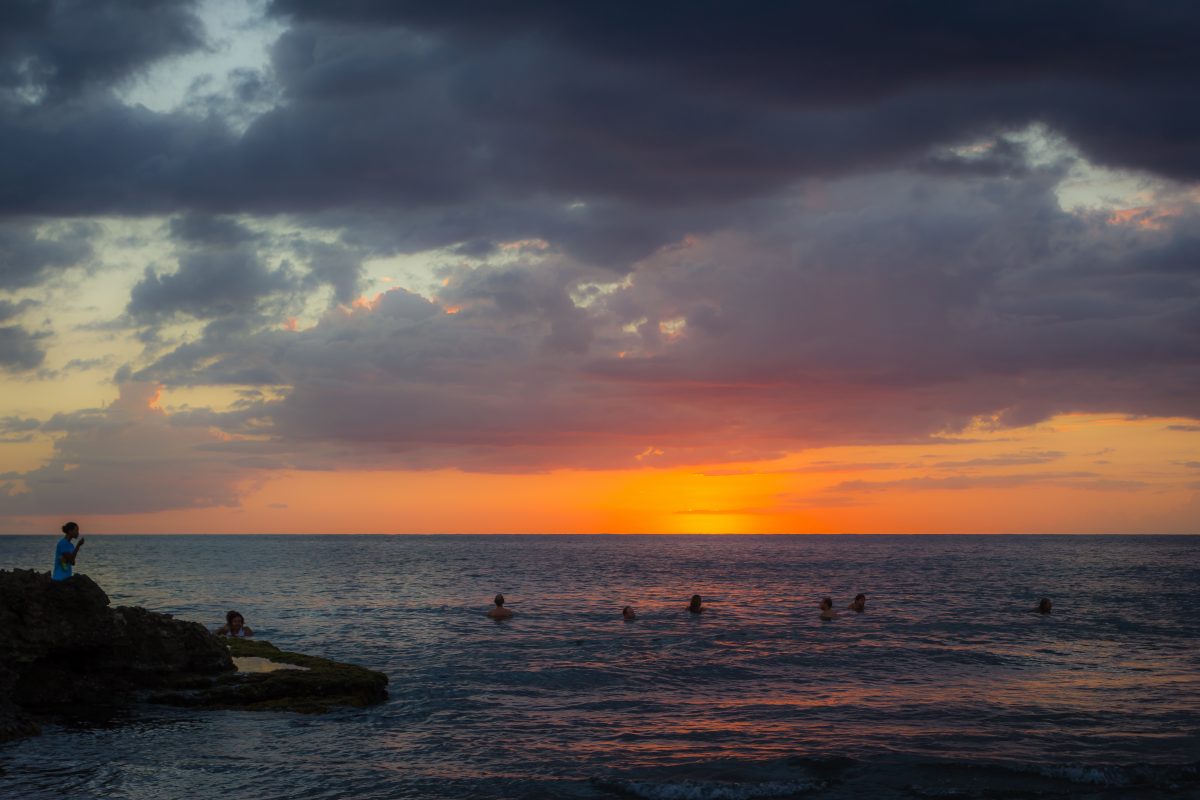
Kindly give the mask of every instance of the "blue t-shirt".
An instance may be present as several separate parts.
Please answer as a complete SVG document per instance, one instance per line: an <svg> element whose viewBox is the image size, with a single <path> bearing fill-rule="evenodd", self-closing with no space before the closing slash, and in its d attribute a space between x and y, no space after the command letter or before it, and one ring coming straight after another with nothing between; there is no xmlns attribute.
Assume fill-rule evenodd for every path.
<svg viewBox="0 0 1200 800"><path fill-rule="evenodd" d="M65 538L60 539L57 545L55 555L55 562L52 577L53 580L58 581L66 580L72 576L73 564L64 561L64 555L69 555L75 552L75 545L69 540Z"/></svg>

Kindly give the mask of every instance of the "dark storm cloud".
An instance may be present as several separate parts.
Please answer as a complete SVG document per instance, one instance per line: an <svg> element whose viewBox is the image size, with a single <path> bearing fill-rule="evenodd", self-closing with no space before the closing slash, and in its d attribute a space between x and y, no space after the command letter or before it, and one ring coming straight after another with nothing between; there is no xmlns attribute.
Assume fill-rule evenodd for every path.
<svg viewBox="0 0 1200 800"><path fill-rule="evenodd" d="M228 127L217 118L198 119L182 114L160 114L140 106L129 107L104 94L62 106L0 105L0 138L6 145L0 152L0 215L152 214L190 208L223 211L217 199L234 206L239 185L231 171L235 163L230 151L234 141Z"/></svg>
<svg viewBox="0 0 1200 800"><path fill-rule="evenodd" d="M259 238L258 234L235 220L223 217L191 213L172 218L170 222L170 233L173 238L184 243L198 245L219 245L226 246L247 243Z"/></svg>
<svg viewBox="0 0 1200 800"><path fill-rule="evenodd" d="M948 1L914 4L855 2L821 5L781 3L746 5L692 2L575 4L532 1L485 7L470 3L364 1L332 4L301 0L277 0L275 10L292 18L318 23L351 23L377 32L380 23L429 32L475 49L520 40L530 50L582 52L607 69L667 77L682 91L751 95L762 110L780 104L795 109L865 106L919 91L970 87L977 92L1000 86L1022 87L1004 108L995 96L973 109L953 93L946 97L951 107L932 116L955 115L957 104L980 124L1002 119L1017 124L1036 119L1054 123L1099 161L1150 169L1178 177L1200 177L1200 114L1196 104L1200 54L1194 44L1200 27L1200 9L1190 3L1095 2L971 4ZM898 114L890 122L911 125L913 119Z"/></svg>
<svg viewBox="0 0 1200 800"><path fill-rule="evenodd" d="M957 80L962 77L1017 78L1049 72L1118 77L1168 74L1195 57L1191 35L1200 17L1194 5L1183 0L1158 3L1152 8L1136 2L1073 0L1048 5L1031 0L996 4L965 4L947 0L902 4L862 0L820 5L773 2L748 7L740 3L673 0L651 4L622 0L601 4L565 4L547 0L527 0L482 6L469 0L354 0L333 4L313 0L275 0L274 11L300 19L377 26L382 23L425 30L476 42L521 36L584 50L608 60L685 68L708 78L786 95L832 93L834 97L874 97L914 83ZM1159 58L1143 58L1150 51Z"/></svg>
<svg viewBox="0 0 1200 800"><path fill-rule="evenodd" d="M692 232L720 226L721 205L768 195L800 179L920 162L937 169L962 168L948 157L929 159L930 149L1041 122L1067 135L1098 161L1184 177L1200 175L1197 10L1191 4L1039 4L898 6L870 2L821 7L781 4L518 4L495 8L451 3L279 4L275 8L291 25L273 48L279 102L238 134L215 115L157 114L100 98L66 108L10 104L0 124L14 158L0 161L1 184L0 209L9 213L150 213L194 208L210 212L299 213L393 209L405 218L396 238L430 245L469 244L478 253L494 242L537 235L584 258L630 262L679 236L678 216L691 217ZM256 104L275 96L259 76L234 92L233 103ZM999 149L974 169L1021 170L1020 161ZM164 32L163 42L183 48L189 39ZM571 218L562 207L578 202L581 212Z"/></svg>
<svg viewBox="0 0 1200 800"><path fill-rule="evenodd" d="M203 27L194 13L195 3L188 0L14 0L0 4L0 90L22 90L29 93L44 93L56 101L90 88L109 86L133 75L155 60L200 48L204 42Z"/></svg>

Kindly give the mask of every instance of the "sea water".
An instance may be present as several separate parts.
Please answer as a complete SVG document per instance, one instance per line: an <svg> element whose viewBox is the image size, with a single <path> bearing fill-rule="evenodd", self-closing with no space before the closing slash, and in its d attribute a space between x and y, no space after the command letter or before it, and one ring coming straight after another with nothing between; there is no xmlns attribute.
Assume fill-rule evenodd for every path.
<svg viewBox="0 0 1200 800"><path fill-rule="evenodd" d="M64 721L35 738L0 746L0 798L543 798L978 797L993 796L1200 797L1200 537L940 536L91 536L76 569L98 581L115 604L137 605L216 627L229 609L239 609L258 636L285 648L357 663L390 675L388 702L319 716L142 707L113 719ZM0 568L50 569L56 535L0 538ZM500 624L483 616L496 592L503 592L516 616ZM816 604L830 595L841 616L823 623ZM697 616L685 611L691 594L700 593L709 611ZM865 614L843 610L858 591L869 597ZM1043 595L1055 602L1048 617L1029 612ZM638 609L635 622L621 620L626 603Z"/></svg>

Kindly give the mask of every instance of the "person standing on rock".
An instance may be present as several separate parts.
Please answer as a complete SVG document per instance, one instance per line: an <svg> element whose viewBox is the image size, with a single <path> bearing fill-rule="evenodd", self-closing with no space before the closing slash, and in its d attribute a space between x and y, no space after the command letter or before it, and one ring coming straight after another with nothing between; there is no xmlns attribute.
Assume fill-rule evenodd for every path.
<svg viewBox="0 0 1200 800"><path fill-rule="evenodd" d="M72 521L61 526L64 537L58 542L55 553L55 561L52 576L53 581L63 581L69 579L72 575L74 566L79 552L85 543L85 539L79 536L79 526ZM72 541L78 537L78 542L73 544Z"/></svg>

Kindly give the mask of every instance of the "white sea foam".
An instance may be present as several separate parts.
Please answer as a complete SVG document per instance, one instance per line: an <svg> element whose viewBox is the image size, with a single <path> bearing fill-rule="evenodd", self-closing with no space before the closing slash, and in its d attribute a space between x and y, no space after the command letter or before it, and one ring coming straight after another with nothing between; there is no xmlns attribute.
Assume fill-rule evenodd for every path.
<svg viewBox="0 0 1200 800"><path fill-rule="evenodd" d="M1158 767L1151 765L1120 766L1058 765L1035 768L1037 773L1047 777L1061 779L1076 783L1112 787L1123 787L1143 783L1158 785L1170 783L1181 778L1194 778L1197 771L1194 766L1166 766Z"/></svg>

